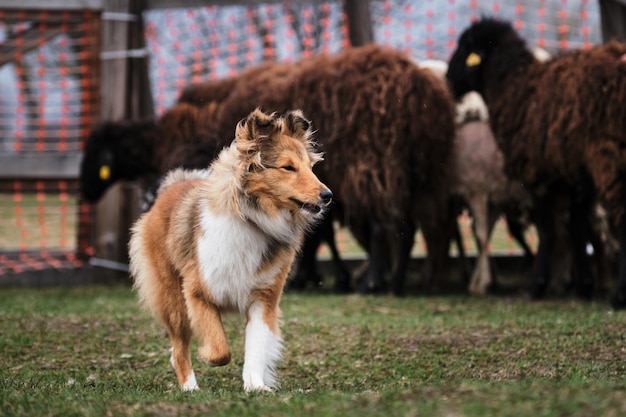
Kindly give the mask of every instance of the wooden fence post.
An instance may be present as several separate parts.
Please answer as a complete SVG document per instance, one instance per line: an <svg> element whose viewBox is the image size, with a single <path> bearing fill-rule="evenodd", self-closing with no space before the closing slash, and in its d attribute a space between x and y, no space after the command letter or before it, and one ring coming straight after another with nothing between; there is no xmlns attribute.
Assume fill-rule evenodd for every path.
<svg viewBox="0 0 626 417"><path fill-rule="evenodd" d="M617 40L622 42L626 41L626 0L599 0L603 41L607 42L612 39Z"/></svg>
<svg viewBox="0 0 626 417"><path fill-rule="evenodd" d="M142 20L141 16L143 1L131 0L103 0L103 18L102 48L103 56L101 68L101 120L106 121L145 117L152 114L153 110L147 67L147 53L143 58L129 57L124 54L125 50L141 51L144 45ZM114 186L109 190L97 205L95 210L94 239L95 257L123 264L127 263L127 244L129 236L129 228L138 215L139 195L136 188L125 182ZM109 282L128 278L126 273L107 268L98 270L98 281Z"/></svg>
<svg viewBox="0 0 626 417"><path fill-rule="evenodd" d="M344 9L347 16L349 29L349 38L352 46L360 46L370 43L374 41L372 26L370 6L370 0L345 0Z"/></svg>

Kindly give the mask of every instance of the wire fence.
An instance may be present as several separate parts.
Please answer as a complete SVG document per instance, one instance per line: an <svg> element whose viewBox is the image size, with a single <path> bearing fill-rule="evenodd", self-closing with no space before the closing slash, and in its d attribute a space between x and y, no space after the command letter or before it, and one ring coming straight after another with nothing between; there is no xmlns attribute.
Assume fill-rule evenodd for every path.
<svg viewBox="0 0 626 417"><path fill-rule="evenodd" d="M78 185L76 178L67 178L63 175L36 178L32 173L65 158L79 159L83 142L98 119L100 97L97 66L100 43L99 15L91 11L70 12L62 11L2 10L0 5L0 275L49 268L77 267L83 264L78 253L90 246L88 229L90 208L80 204L77 198Z"/></svg>
<svg viewBox="0 0 626 417"><path fill-rule="evenodd" d="M34 177L28 173L59 158L80 156L83 144L91 129L99 120L101 96L99 80L101 32L100 14L95 11L57 11L5 10L0 7L0 275L50 267L77 266L93 252L90 231L93 209L79 200L77 178ZM301 1L268 4L214 6L189 9L150 10L143 13L155 114L159 115L174 103L181 88L191 83L232 76L246 68L268 60L293 62L321 53L335 54L350 45L347 17L341 1ZM598 2L585 0L533 0L523 1L449 0L445 1L371 0L372 31L376 42L403 50L415 59L448 59L463 28L480 16L488 15L512 21L531 46L541 47L552 53L573 48L584 48L602 42ZM23 156L32 156L28 163L8 171L9 162L22 161ZM515 245L509 237L504 244L505 253L518 253ZM354 247L347 235L342 230L339 236L347 236L340 244L348 252ZM470 251L473 245L467 220L463 224ZM416 252L422 251L423 245L418 237Z"/></svg>

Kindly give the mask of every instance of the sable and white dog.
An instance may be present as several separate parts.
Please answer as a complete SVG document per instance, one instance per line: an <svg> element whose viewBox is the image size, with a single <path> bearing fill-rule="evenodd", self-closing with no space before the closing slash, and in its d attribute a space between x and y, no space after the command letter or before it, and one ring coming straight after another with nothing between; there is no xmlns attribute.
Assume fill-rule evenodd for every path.
<svg viewBox="0 0 626 417"><path fill-rule="evenodd" d="M279 324L279 303L286 279L307 228L321 218L333 195L312 171L312 166L323 158L314 149L310 124L298 109L280 117L266 114L257 109L237 125L233 143L223 150L208 170L175 170L168 174L160 188L154 206L139 219L133 227L130 242L130 266L139 298L164 323L172 344L171 362L182 390L199 389L191 363L190 345L193 334L198 338L200 359L215 367L230 363L231 354L221 319L221 312L232 310L247 314L243 382L245 391L267 391L276 386L275 364L280 359L282 346Z"/></svg>

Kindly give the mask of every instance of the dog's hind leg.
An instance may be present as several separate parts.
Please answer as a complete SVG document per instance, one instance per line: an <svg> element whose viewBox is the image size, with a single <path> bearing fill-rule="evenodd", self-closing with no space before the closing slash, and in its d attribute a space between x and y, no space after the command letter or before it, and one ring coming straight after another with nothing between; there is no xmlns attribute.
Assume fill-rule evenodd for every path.
<svg viewBox="0 0 626 417"><path fill-rule="evenodd" d="M183 391L191 391L199 389L194 372L192 368L190 348L191 336L191 330L187 324L176 328L167 324L166 325L172 345L172 350L170 362L176 374L180 386Z"/></svg>
<svg viewBox="0 0 626 417"><path fill-rule="evenodd" d="M185 300L180 287L180 277L170 274L170 268L158 259L149 269L152 273L142 280L143 295L150 301L151 308L158 316L165 327L172 345L172 350L170 361L182 391L191 391L199 389L192 367L190 347L192 336L192 331L186 309Z"/></svg>
<svg viewBox="0 0 626 417"><path fill-rule="evenodd" d="M172 346L172 350L170 362L176 374L180 386L183 391L193 391L199 388L192 368L190 348L192 333L187 315L185 309L184 299L179 298L167 303L161 311L161 318L167 330Z"/></svg>
<svg viewBox="0 0 626 417"><path fill-rule="evenodd" d="M281 358L282 342L279 327L279 312L278 301L279 295L271 294L269 298L257 299L249 308L247 314L248 321L245 332L245 353L243 373L244 390L248 392L253 391L269 391L277 385L277 378L275 372L276 362Z"/></svg>

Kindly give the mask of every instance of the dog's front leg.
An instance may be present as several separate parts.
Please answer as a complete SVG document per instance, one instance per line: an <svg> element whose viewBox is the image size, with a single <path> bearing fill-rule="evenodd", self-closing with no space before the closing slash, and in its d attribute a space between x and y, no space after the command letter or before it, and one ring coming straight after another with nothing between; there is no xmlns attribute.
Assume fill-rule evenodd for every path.
<svg viewBox="0 0 626 417"><path fill-rule="evenodd" d="M253 391L269 391L276 386L277 382L275 371L276 362L281 358L282 342L279 326L279 313L278 300L261 299L253 302L247 311L247 324L245 334L245 353L243 373L244 390L248 392Z"/></svg>
<svg viewBox="0 0 626 417"><path fill-rule="evenodd" d="M231 362L231 351L226 336L218 307L214 304L208 301L200 288L192 285L189 285L184 288L184 294L191 326L199 341L198 355L201 360L211 366L223 366Z"/></svg>

